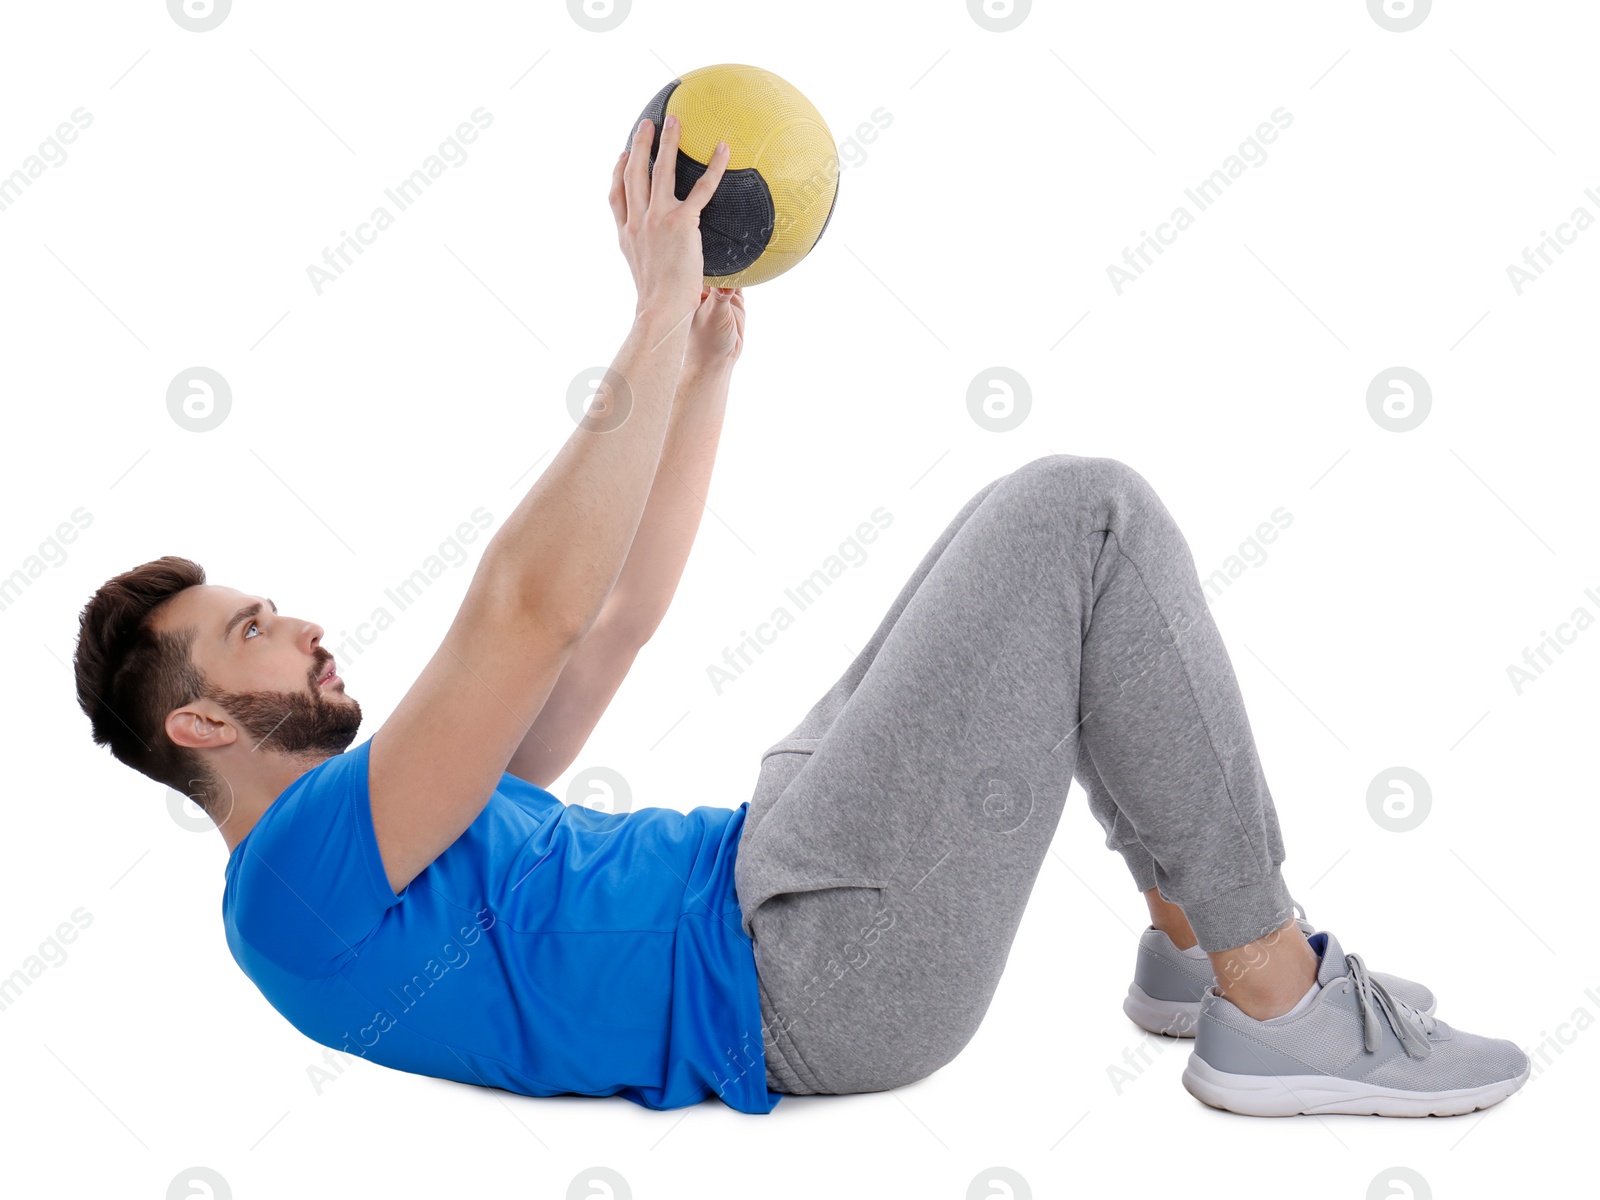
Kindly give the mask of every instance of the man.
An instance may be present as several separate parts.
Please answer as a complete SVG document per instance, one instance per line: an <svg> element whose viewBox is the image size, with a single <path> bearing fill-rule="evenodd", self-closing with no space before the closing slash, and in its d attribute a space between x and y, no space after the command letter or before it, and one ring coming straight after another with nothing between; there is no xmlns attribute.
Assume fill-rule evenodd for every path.
<svg viewBox="0 0 1600 1200"><path fill-rule="evenodd" d="M316 625L278 612L271 599L210 584L188 559L161 558L108 581L84 609L76 664L79 702L117 758L197 799L230 847L222 909L230 951L272 1004L314 1041L401 1069L537 1095L617 1095L656 1109L717 1097L742 1112L768 1113L783 1095L881 1090L927 1076L965 1046L986 1010L1075 774L1152 911L1125 1011L1146 1029L1198 1036L1184 1083L1203 1102L1244 1112L1467 1112L1499 1101L1527 1080L1528 1061L1512 1043L1451 1031L1419 984L1369 972L1359 957L1291 917L1278 827L1230 666L1181 535L1147 482L1116 461L1054 454L1026 464L974 494L927 554L856 661L792 732L765 752L754 799L737 807L602 814L561 804L546 789L570 764L669 604L697 528L745 316L738 291L703 289L698 216L727 166L725 145L683 201L651 181L648 120L614 167L610 199L639 297L633 326L584 421L489 544L444 643L381 729L352 749L361 718ZM659 157L674 163L679 132L670 117L659 134Z"/></svg>

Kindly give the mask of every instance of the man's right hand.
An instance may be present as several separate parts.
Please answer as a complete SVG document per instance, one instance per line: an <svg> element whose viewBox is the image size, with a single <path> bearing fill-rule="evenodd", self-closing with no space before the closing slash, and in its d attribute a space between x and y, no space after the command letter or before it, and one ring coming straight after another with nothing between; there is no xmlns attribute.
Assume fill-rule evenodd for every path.
<svg viewBox="0 0 1600 1200"><path fill-rule="evenodd" d="M680 127L675 115L669 115L662 129L656 164L666 166L661 177L655 177L649 162L654 126L647 118L636 128L631 145L615 163L609 199L618 227L619 245L631 269L638 294L636 317L653 308L664 314L691 314L697 308L705 273L698 215L717 189L732 152L720 141L704 174L681 202L674 193Z"/></svg>

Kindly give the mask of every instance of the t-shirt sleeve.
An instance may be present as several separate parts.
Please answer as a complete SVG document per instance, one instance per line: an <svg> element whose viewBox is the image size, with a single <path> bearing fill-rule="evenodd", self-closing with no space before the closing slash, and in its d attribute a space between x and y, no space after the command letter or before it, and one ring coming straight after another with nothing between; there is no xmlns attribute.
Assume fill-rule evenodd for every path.
<svg viewBox="0 0 1600 1200"><path fill-rule="evenodd" d="M259 953L291 973L312 979L338 971L378 926L388 909L402 901L388 883L372 824L368 778L369 739L356 748L330 758L295 781L258 820L241 845L242 858L236 878L235 922L241 936Z"/></svg>

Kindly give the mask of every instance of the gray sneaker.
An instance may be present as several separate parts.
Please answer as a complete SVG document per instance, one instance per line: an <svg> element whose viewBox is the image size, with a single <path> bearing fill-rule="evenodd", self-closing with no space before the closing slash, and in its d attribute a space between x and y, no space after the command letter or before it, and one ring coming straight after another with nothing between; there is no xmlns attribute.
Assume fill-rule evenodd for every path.
<svg viewBox="0 0 1600 1200"><path fill-rule="evenodd" d="M1530 1076L1529 1058L1513 1042L1466 1033L1415 1009L1379 983L1357 954L1345 954L1333 934L1323 930L1309 939L1321 959L1317 978L1322 987L1304 1011L1277 1023L1255 1021L1212 987L1203 995L1196 1043L1182 1077L1186 1090L1207 1105L1253 1116L1339 1113L1390 1116L1457 1115L1492 1106L1519 1089Z"/></svg>
<svg viewBox="0 0 1600 1200"><path fill-rule="evenodd" d="M1165 933L1151 925L1144 930L1139 943L1133 982L1123 1003L1124 1012L1138 1026L1154 1033L1183 1038L1194 1037L1203 995L1217 981L1208 958L1195 958L1177 949ZM1425 985L1375 970L1371 976L1395 997L1431 1016L1437 1007L1436 997ZM1308 938L1318 931L1305 917L1305 910L1296 902L1297 925Z"/></svg>

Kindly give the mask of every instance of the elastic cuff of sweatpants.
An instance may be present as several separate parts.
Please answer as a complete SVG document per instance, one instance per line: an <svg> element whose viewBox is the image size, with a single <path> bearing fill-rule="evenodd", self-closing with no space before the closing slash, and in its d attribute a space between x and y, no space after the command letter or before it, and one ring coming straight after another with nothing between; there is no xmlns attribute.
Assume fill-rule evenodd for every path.
<svg viewBox="0 0 1600 1200"><path fill-rule="evenodd" d="M1208 899L1196 902L1178 901L1202 949L1208 952L1227 950L1252 942L1285 925L1293 915L1293 903L1278 864L1274 864L1266 878L1259 882L1226 891Z"/></svg>
<svg viewBox="0 0 1600 1200"><path fill-rule="evenodd" d="M1155 862L1147 849L1140 843L1136 841L1115 848L1123 857L1139 891L1142 893L1158 886L1155 874Z"/></svg>

